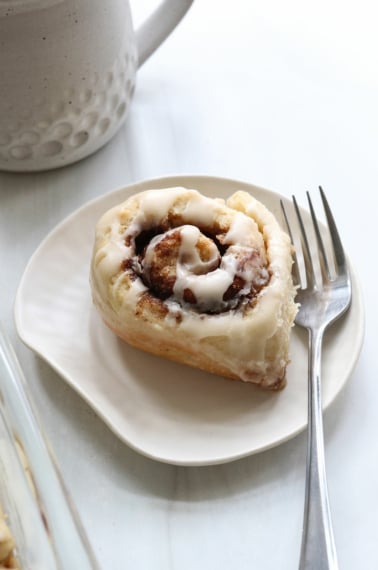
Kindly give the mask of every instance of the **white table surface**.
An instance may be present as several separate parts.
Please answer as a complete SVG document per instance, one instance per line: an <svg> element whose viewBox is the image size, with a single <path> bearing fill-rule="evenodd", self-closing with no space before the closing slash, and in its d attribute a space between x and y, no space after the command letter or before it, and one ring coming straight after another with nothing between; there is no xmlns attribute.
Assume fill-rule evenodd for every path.
<svg viewBox="0 0 378 570"><path fill-rule="evenodd" d="M28 259L50 229L85 202L129 182L169 174L208 174L244 180L288 195L301 195L321 184L325 187L348 251L362 283L366 308L366 336L359 363L343 391L325 415L325 441L329 489L340 568L347 570L378 568L378 410L376 335L377 310L376 291L377 276L376 251L378 160L378 44L376 3L370 0L304 3L297 0L254 2L247 0L196 0L181 25L139 71L136 92L126 124L110 144L93 156L73 166L50 172L23 175L0 172L0 316L28 377L44 425L101 567L122 570L251 570L289 570L298 566L303 508L306 439L304 433L277 448L230 464L207 467L175 467L144 458L124 445L61 378L19 341L13 321L12 306L17 286ZM154 1L134 1L135 22L139 22Z"/></svg>

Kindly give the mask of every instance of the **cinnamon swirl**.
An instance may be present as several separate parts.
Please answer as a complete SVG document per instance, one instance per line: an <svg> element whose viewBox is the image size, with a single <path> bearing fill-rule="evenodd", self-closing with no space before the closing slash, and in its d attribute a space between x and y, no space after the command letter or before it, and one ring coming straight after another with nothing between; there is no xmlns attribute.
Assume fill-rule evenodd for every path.
<svg viewBox="0 0 378 570"><path fill-rule="evenodd" d="M97 224L95 242L91 266L91 283L93 300L104 321L119 337L137 348L226 377L251 382L273 390L283 388L288 360L289 338L296 310L291 273L291 242L267 208L247 193L238 191L227 200L209 198L194 190L182 188L169 188L162 190L151 190L136 194L104 214Z"/></svg>

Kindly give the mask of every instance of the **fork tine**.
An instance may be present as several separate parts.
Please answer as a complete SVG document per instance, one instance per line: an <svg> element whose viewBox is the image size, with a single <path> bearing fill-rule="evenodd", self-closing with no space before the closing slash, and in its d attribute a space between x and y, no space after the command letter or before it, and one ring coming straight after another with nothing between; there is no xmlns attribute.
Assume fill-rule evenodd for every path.
<svg viewBox="0 0 378 570"><path fill-rule="evenodd" d="M286 209L282 200L280 200L281 209L282 211L285 223L290 239L292 246L293 251L292 255L293 259L293 263L292 272L294 279L295 284L300 285L301 281L297 255L296 253L296 249L294 245L294 239L290 224L288 218L287 214Z"/></svg>
<svg viewBox="0 0 378 570"><path fill-rule="evenodd" d="M347 273L348 270L345 256L344 251L342 244L331 210L324 192L321 186L319 186L319 189L325 213L327 221L331 239L334 251L334 255L336 264L336 268L338 271L338 273Z"/></svg>
<svg viewBox="0 0 378 570"><path fill-rule="evenodd" d="M292 196L293 203L296 214L298 221L301 234L302 242L302 247L306 273L307 287L310 288L314 286L316 281L315 276L315 272L308 240L303 220L295 196Z"/></svg>
<svg viewBox="0 0 378 570"><path fill-rule="evenodd" d="M332 279L331 278L330 271L327 256L325 250L324 243L320 231L314 208L312 202L309 192L306 192L308 202L311 216L314 229L318 246L319 252L319 258L321 262L321 268L324 272L328 280Z"/></svg>

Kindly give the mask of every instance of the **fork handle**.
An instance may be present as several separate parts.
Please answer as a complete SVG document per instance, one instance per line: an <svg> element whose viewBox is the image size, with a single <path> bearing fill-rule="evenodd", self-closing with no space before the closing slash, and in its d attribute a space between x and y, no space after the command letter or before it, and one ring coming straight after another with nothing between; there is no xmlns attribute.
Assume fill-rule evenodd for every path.
<svg viewBox="0 0 378 570"><path fill-rule="evenodd" d="M322 412L321 381L321 355L323 335L324 330L313 330L309 329L308 392L308 429L306 475L305 505L302 540L299 570L338 570L338 565L331 519L326 478Z"/></svg>

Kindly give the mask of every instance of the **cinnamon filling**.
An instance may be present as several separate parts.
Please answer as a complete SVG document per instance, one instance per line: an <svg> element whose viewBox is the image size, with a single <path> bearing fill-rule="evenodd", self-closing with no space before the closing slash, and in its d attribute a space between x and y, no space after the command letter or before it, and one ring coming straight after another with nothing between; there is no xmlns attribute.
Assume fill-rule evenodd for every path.
<svg viewBox="0 0 378 570"><path fill-rule="evenodd" d="M218 233L216 237L211 237L210 232L204 233L194 226L187 224L168 230L165 224L158 227L142 231L134 239L134 257L122 263L122 269L132 275L140 278L149 291L146 296L151 296L165 305L170 302L208 314L215 314L250 306L261 289L266 286L270 278L266 263L259 251L256 248L225 243L226 233Z"/></svg>

